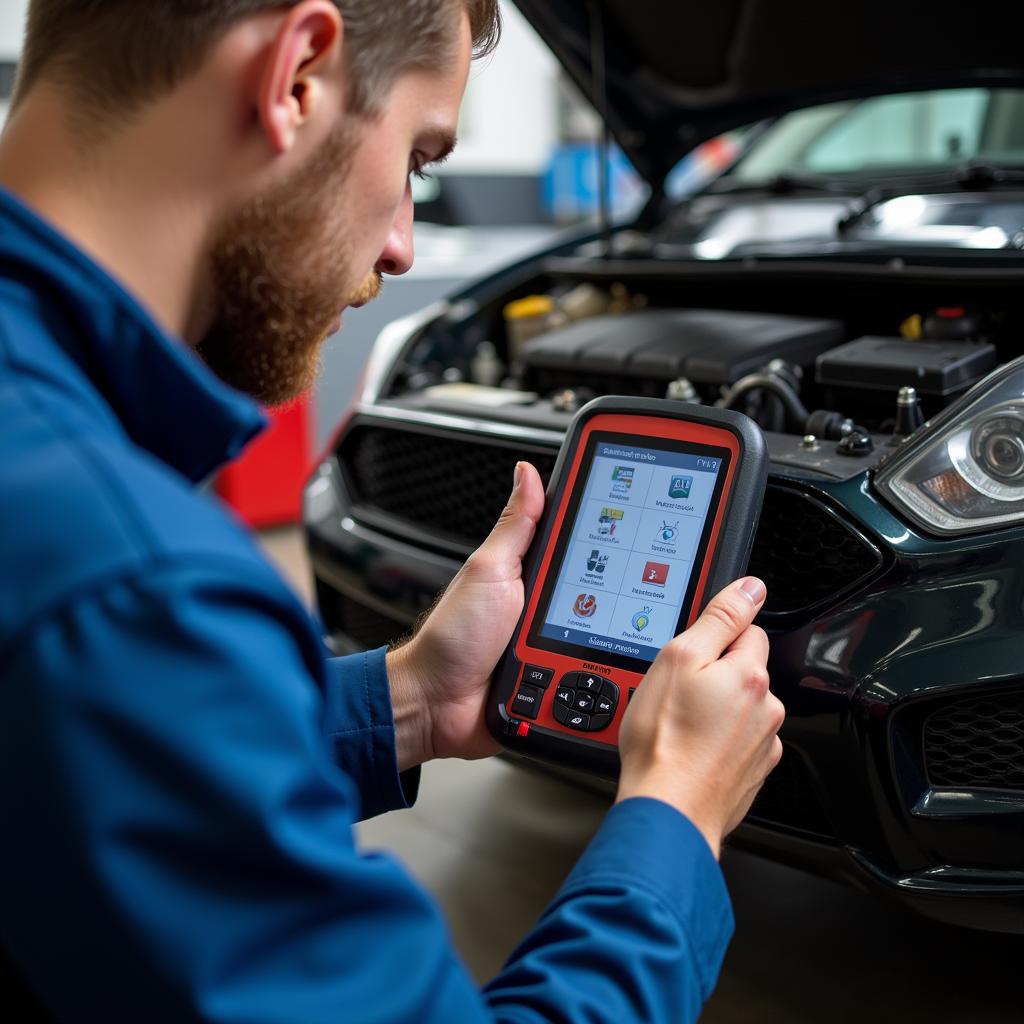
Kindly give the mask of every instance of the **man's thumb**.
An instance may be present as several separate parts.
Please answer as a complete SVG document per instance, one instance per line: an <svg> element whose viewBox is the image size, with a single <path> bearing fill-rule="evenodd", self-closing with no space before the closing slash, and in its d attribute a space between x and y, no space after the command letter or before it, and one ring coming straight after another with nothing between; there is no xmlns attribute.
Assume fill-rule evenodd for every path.
<svg viewBox="0 0 1024 1024"><path fill-rule="evenodd" d="M766 588L762 581L754 577L745 577L725 588L711 600L700 616L686 632L687 646L703 664L710 664L718 659L751 623L760 609L766 597Z"/></svg>
<svg viewBox="0 0 1024 1024"><path fill-rule="evenodd" d="M507 559L517 561L523 558L533 537L536 525L544 509L544 490L538 471L529 462L519 462L516 466L513 490L508 502L497 523L481 547L481 552L498 560Z"/></svg>

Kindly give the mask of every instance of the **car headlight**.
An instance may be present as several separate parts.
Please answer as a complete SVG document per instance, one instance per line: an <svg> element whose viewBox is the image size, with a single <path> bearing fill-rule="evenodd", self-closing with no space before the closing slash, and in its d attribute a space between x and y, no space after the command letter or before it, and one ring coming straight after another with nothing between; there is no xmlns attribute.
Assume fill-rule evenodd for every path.
<svg viewBox="0 0 1024 1024"><path fill-rule="evenodd" d="M956 403L945 410L883 465L875 480L879 491L928 531L944 535L961 535L1024 523L1024 358L1020 358L991 374Z"/></svg>

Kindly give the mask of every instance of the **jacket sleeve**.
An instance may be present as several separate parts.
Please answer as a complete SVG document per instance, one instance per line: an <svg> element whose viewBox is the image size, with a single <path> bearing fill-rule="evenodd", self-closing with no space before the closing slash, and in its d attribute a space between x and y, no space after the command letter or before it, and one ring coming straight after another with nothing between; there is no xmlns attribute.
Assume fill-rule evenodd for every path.
<svg viewBox="0 0 1024 1024"><path fill-rule="evenodd" d="M420 776L418 767L400 774L398 770L393 715L385 661L386 647L365 653L327 659L324 692L324 731L336 763L357 784L361 797L361 818L368 818L387 811L409 807L415 802Z"/></svg>
<svg viewBox="0 0 1024 1024"><path fill-rule="evenodd" d="M695 848L689 825L675 812L653 801L629 801L615 809L550 910L486 993L481 995L454 953L440 912L398 864L387 856L364 856L355 848L352 827L361 810L361 791L341 768L323 732L324 704L304 643L280 607L228 565L220 572L177 564L106 584L36 622L5 665L6 712L0 719L0 808L9 836L0 847L0 941L57 1020L246 1022L412 1022L692 1020L716 972L728 904L709 853Z"/></svg>
<svg viewBox="0 0 1024 1024"><path fill-rule="evenodd" d="M513 954L501 974L486 987L485 996L498 1018L511 1022L570 1021L695 1022L715 984L733 926L731 907L718 864L700 833L684 816L663 802L635 797L613 807L572 873L538 923Z"/></svg>

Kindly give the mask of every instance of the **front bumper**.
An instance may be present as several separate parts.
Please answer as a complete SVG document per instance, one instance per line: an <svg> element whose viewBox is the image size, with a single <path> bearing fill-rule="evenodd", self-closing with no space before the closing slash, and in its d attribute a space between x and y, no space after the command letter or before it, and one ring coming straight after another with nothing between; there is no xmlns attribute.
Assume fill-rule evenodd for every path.
<svg viewBox="0 0 1024 1024"><path fill-rule="evenodd" d="M763 622L772 637L772 687L787 706L783 758L733 842L765 856L857 885L930 917L965 926L1024 934L1024 787L1001 788L980 770L971 760L925 753L939 720L956 725L987 695L1012 718L1024 701L1023 594L1024 539L1006 531L997 544L935 542L914 535L872 497L865 478L835 485L784 474L772 480L778 494L818 504L825 530L836 517L881 553L873 569L798 608L799 586ZM384 644L408 631L460 567L468 548L462 540L366 501L357 469L332 456L321 466L307 490L306 526L321 612L338 652ZM559 438L536 433L489 442L508 445L510 457L552 458ZM351 421L338 446L366 426L397 428L366 409ZM480 441L479 432L451 424L431 427L449 443ZM775 553L777 573L794 560ZM1010 782L1016 763L1010 749Z"/></svg>

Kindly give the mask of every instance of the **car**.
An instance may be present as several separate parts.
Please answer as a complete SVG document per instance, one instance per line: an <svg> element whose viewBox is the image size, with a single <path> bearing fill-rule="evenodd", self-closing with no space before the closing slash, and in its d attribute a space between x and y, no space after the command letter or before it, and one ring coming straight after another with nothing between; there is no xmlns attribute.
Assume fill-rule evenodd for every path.
<svg viewBox="0 0 1024 1024"><path fill-rule="evenodd" d="M323 621L338 652L375 647L405 635L493 524L506 501L516 460L530 459L546 478L573 412L592 395L619 394L664 397L740 410L762 426L772 460L751 566L770 591L759 621L771 637L771 686L787 707L783 757L731 841L768 857L862 887L925 916L968 927L1024 934L1024 90L1024 50L998 7L971 16L899 2L861 4L856 13L779 1L716 5L518 0L518 6L602 114L613 138L648 185L650 198L629 221L581 227L384 331L376 343L356 400L305 490L305 528ZM663 183L688 152L727 133L739 141L729 166L692 195L671 199Z"/></svg>

